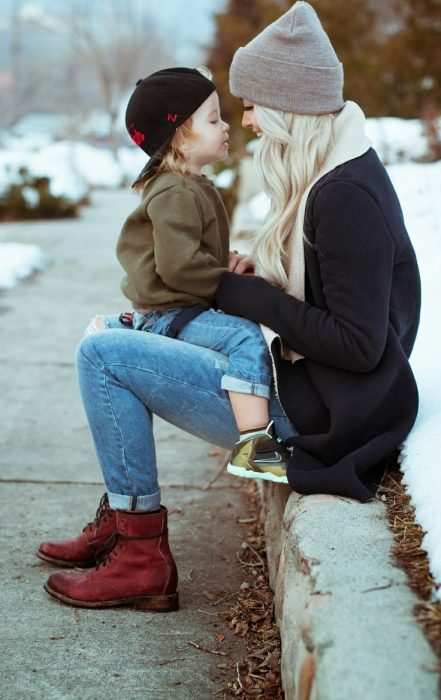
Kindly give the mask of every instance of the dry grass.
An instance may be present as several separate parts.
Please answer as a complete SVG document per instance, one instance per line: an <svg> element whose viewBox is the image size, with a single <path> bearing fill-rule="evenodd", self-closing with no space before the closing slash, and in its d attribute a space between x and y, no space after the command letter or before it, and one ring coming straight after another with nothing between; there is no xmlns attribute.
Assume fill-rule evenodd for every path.
<svg viewBox="0 0 441 700"><path fill-rule="evenodd" d="M239 519L238 523L246 526L242 545L238 555L238 560L244 572L245 581L239 593L230 600L228 609L219 615L223 619L234 634L244 638L248 655L238 663L227 668L227 679L222 692L224 698L254 698L283 700L280 677L280 638L278 629L274 621L273 594L268 584L268 574L263 526L259 521L260 501L256 486L252 482L245 485L245 493L249 512L246 518Z"/></svg>
<svg viewBox="0 0 441 700"><path fill-rule="evenodd" d="M439 664L439 670L441 673L441 602L432 602L432 592L435 584L429 568L429 562L427 553L422 547L424 532L415 519L414 509L402 480L402 474L397 465L396 460L392 460L380 492L381 497L386 503L389 524L393 532L395 541L393 552L398 564L407 574L409 586L419 598L414 610L415 615L438 658Z"/></svg>

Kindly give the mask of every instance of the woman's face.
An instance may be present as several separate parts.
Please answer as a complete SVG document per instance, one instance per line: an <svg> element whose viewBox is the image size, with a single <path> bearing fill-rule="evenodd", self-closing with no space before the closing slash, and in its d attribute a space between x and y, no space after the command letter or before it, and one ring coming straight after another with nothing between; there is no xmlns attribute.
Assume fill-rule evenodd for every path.
<svg viewBox="0 0 441 700"><path fill-rule="evenodd" d="M242 126L245 128L250 128L257 135L261 135L261 130L258 123L257 118L255 111L254 104L246 99L242 99L243 107L244 110L242 120Z"/></svg>

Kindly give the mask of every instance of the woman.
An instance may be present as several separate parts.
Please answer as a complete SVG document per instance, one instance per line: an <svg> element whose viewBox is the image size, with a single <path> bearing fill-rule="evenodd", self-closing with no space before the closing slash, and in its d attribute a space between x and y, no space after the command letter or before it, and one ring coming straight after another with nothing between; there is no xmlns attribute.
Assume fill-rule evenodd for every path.
<svg viewBox="0 0 441 700"><path fill-rule="evenodd" d="M235 54L231 69L231 89L244 103L243 125L262 136L256 159L272 204L268 219L256 238L253 259L255 274L249 274L250 260L232 256L228 272L221 277L217 297L219 309L261 324L274 360L275 383L270 400L270 416L278 433L292 449L287 475L292 488L302 493L332 492L365 501L374 496L387 455L407 436L417 413L417 389L408 361L418 326L420 298L419 276L414 252L405 229L398 200L386 172L364 136L364 116L355 104L342 101L343 69L311 5L298 1L293 8ZM165 507L154 513L142 510L143 496L135 479L127 485L127 476L146 469L153 489L158 489L151 418L154 413L195 435L229 449L239 437L227 395L219 388L223 369L219 353L151 334L110 330L83 340L78 351L78 371L84 400L108 492L129 497L131 512L103 498L95 520L74 541L41 544L40 555L56 564L92 566L99 551L107 553L93 570L52 575L45 586L49 593L68 603L92 608L127 603L146 609L171 610L177 607L177 572L167 541Z"/></svg>

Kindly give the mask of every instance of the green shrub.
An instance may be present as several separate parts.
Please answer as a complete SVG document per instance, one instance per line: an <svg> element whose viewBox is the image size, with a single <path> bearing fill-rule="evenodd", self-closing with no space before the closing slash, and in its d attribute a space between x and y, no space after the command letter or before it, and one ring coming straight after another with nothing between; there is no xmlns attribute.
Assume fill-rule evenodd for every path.
<svg viewBox="0 0 441 700"><path fill-rule="evenodd" d="M10 184L6 190L0 194L0 220L52 219L57 218L72 218L77 216L79 203L74 203L64 196L53 195L50 190L50 179L46 177L35 177L28 174L27 168L20 168L18 181Z"/></svg>

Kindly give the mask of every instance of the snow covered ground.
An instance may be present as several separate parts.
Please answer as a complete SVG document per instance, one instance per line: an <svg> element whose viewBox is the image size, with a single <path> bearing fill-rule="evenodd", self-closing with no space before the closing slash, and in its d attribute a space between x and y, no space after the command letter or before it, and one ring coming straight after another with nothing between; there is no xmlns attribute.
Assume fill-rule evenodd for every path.
<svg viewBox="0 0 441 700"><path fill-rule="evenodd" d="M441 373L440 369L441 337L439 302L441 295L441 162L422 165L407 163L389 167L388 171L400 196L407 226L417 254L422 280L422 312L419 332L411 360L420 391L420 408L416 424L404 444L401 456L401 468L416 511L416 518L426 532L422 546L428 551L432 573L436 581L441 585L441 470L439 464L441 452ZM433 594L441 601L441 587Z"/></svg>
<svg viewBox="0 0 441 700"><path fill-rule="evenodd" d="M35 245L10 242L0 243L0 290L14 287L18 282L36 271L42 270L46 267L47 259L39 247Z"/></svg>
<svg viewBox="0 0 441 700"><path fill-rule="evenodd" d="M438 361L441 356L441 331L439 325L439 301L441 294L441 163L421 164L409 161L425 152L418 122L389 119L384 120L368 120L368 132L381 156L389 163L388 171L400 197L407 226L416 251L422 276L423 302L420 331L411 361L420 389L420 409L416 425L403 446L401 466L416 510L416 518L426 532L423 545L428 550L433 577L441 586L441 509L439 503L441 491L441 470L438 466L441 444L441 375ZM119 166L108 151L81 144L62 142L47 144L33 151L22 144L0 151L0 190L4 180L11 178L11 172L25 157L25 163L34 174L52 174L57 193L75 192L75 177L86 186L92 185L110 187L118 186L124 177L133 178L145 163L145 157L139 149L121 149ZM45 265L44 255L36 246L2 242L0 246L0 288L9 288L33 271L43 269ZM264 194L260 193L247 202L243 216L255 229L266 212L268 203ZM241 249L246 249L247 242L240 240ZM433 594L441 599L441 588ZM6 163L13 166L8 173Z"/></svg>
<svg viewBox="0 0 441 700"><path fill-rule="evenodd" d="M53 195L64 195L74 202L83 200L88 194L91 187L116 188L135 178L147 161L147 157L141 150L134 147L120 147L117 160L108 148L96 147L86 143L68 140L52 142L38 136L28 136L20 138L8 137L3 139L3 148L0 148L0 192L6 188L8 183L17 181L19 170L25 167L31 176L46 176L50 178L50 188Z"/></svg>

